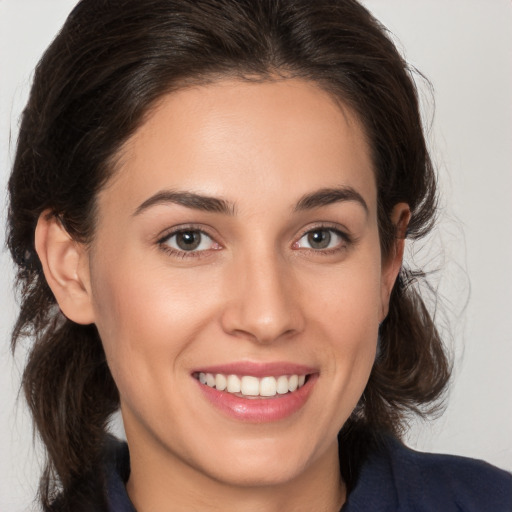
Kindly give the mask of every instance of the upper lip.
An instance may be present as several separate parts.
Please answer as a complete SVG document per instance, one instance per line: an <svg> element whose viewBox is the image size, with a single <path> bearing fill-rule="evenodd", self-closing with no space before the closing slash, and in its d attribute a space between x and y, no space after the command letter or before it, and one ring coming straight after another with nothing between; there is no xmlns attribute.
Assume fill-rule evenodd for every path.
<svg viewBox="0 0 512 512"><path fill-rule="evenodd" d="M305 375L318 373L318 369L305 365L288 362L261 362L241 361L209 366L200 367L191 372L195 374L200 372L205 373L231 375L252 376L260 378L267 376L294 375Z"/></svg>

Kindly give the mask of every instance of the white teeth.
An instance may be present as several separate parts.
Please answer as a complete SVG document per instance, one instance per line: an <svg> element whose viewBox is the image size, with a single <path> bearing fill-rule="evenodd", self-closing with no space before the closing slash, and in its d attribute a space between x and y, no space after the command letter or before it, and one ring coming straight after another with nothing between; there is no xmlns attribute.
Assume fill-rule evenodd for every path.
<svg viewBox="0 0 512 512"><path fill-rule="evenodd" d="M266 397L275 396L277 392L277 383L275 377L264 377L259 384L259 394Z"/></svg>
<svg viewBox="0 0 512 512"><path fill-rule="evenodd" d="M227 381L226 377L222 374L217 374L215 377L215 388L221 391L225 390L227 386Z"/></svg>
<svg viewBox="0 0 512 512"><path fill-rule="evenodd" d="M252 376L243 376L206 373L200 372L197 377L199 381L203 384L221 391L248 396L274 397L276 394L283 395L289 392L293 392L304 385L306 380L306 375L282 375L277 377L271 376L260 378Z"/></svg>
<svg viewBox="0 0 512 512"><path fill-rule="evenodd" d="M284 394L288 393L289 389L288 388L288 377L284 376L280 376L277 380L277 393L280 394Z"/></svg>
<svg viewBox="0 0 512 512"><path fill-rule="evenodd" d="M243 395L250 396L255 396L259 395L259 380L257 377L249 376L243 376L241 380L241 391Z"/></svg>
<svg viewBox="0 0 512 512"><path fill-rule="evenodd" d="M241 383L239 378L235 375L229 375L227 378L227 391L231 393L239 393L241 390Z"/></svg>
<svg viewBox="0 0 512 512"><path fill-rule="evenodd" d="M216 382L215 383L215 378L212 374L208 373L206 375L206 385L208 385L210 387L214 387Z"/></svg>

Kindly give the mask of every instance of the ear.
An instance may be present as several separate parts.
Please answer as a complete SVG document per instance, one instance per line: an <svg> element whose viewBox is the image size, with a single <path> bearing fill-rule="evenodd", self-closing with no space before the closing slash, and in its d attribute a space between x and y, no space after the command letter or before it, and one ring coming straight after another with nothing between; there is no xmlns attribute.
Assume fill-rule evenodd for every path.
<svg viewBox="0 0 512 512"><path fill-rule="evenodd" d="M389 303L391 292L398 276L402 263L405 244L405 238L408 224L410 220L411 214L408 204L404 203L399 203L394 206L390 217L394 227L395 238L392 243L389 253L382 262L381 287L381 314L380 323L384 320L388 313L389 309Z"/></svg>
<svg viewBox="0 0 512 512"><path fill-rule="evenodd" d="M41 262L45 277L64 315L71 320L80 324L89 324L94 322L94 318L91 295L88 254L84 245L73 240L56 215L46 209L39 217L35 232L35 248Z"/></svg>

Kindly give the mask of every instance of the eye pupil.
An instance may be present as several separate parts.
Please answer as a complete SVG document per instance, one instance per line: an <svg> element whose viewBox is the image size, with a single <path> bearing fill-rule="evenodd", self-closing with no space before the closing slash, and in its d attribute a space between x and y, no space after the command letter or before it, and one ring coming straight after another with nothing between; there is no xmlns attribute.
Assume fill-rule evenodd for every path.
<svg viewBox="0 0 512 512"><path fill-rule="evenodd" d="M312 248L317 249L323 249L328 247L331 241L331 235L330 231L326 230L317 230L309 233L308 236L308 242Z"/></svg>
<svg viewBox="0 0 512 512"><path fill-rule="evenodd" d="M185 251L189 251L194 250L200 245L201 239L201 233L194 231L184 231L176 234L176 243L179 248Z"/></svg>

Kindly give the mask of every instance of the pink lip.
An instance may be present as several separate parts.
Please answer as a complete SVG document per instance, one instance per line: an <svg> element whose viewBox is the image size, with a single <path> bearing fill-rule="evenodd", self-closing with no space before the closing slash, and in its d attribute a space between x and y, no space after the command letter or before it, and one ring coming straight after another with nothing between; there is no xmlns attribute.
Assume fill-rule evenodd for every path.
<svg viewBox="0 0 512 512"><path fill-rule="evenodd" d="M308 375L306 382L302 387L293 392L269 398L246 398L212 388L199 382L195 377L194 379L203 395L215 408L230 417L239 421L258 423L272 422L284 419L299 411L305 404L318 378L318 370L305 366L288 363L270 363L258 364L247 362L201 368L194 373L202 372L207 373L221 373L225 375L249 375L257 377L287 375Z"/></svg>
<svg viewBox="0 0 512 512"><path fill-rule="evenodd" d="M302 365L286 362L276 362L258 363L246 361L238 362L220 365L197 368L191 373L199 373L199 372L216 374L218 373L226 375L252 376L260 378L267 376L294 375L304 375L318 373L318 369Z"/></svg>

